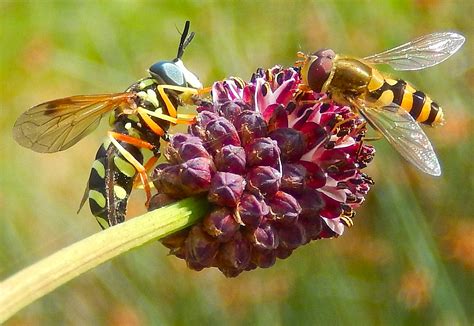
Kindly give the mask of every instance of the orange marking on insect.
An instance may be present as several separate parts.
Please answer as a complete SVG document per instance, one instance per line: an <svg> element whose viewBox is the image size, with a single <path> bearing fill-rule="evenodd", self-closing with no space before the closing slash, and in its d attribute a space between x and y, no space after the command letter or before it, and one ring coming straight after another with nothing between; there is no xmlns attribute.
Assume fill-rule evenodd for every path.
<svg viewBox="0 0 474 326"><path fill-rule="evenodd" d="M144 148L151 150L155 147L155 146L143 140L127 135L111 131L110 130L109 134L113 136L116 139L133 145L137 147Z"/></svg>
<svg viewBox="0 0 474 326"><path fill-rule="evenodd" d="M140 116L149 127L154 133L160 136L164 136L166 132L146 113L145 110L142 110L138 109L137 111Z"/></svg>

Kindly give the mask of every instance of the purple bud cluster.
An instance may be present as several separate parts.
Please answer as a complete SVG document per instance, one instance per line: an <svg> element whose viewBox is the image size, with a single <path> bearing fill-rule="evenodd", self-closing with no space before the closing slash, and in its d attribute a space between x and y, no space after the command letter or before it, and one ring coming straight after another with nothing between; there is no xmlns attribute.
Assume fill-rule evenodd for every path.
<svg viewBox="0 0 474 326"><path fill-rule="evenodd" d="M204 103L198 109L197 123L189 127L188 134L175 134L164 154L168 162L158 166L152 176L159 193L152 200L150 207L157 208L186 197L198 195L206 196L212 208L212 212L196 225L165 238L162 243L170 249L170 253L185 260L190 268L198 270L208 267L216 267L229 277L235 277L243 271L273 266L277 258L283 259L289 256L296 248L313 240L339 236L352 222L354 211L363 201L373 182L362 170L372 159L375 150L362 142L366 127L361 119L347 107L339 106L320 94L300 90L299 72L293 68L283 69L278 66L268 70L259 69L248 84L234 78L215 83L212 90L212 103Z"/></svg>

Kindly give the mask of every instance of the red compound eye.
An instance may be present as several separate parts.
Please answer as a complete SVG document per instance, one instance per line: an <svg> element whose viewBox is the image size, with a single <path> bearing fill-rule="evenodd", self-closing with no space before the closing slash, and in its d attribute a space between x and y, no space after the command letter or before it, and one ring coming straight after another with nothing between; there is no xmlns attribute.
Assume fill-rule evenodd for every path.
<svg viewBox="0 0 474 326"><path fill-rule="evenodd" d="M335 55L334 51L330 49L324 49L316 52L311 55L317 56L317 59L312 62L308 70L308 83L311 89L316 92L321 92L324 84L328 79L330 75L332 68Z"/></svg>

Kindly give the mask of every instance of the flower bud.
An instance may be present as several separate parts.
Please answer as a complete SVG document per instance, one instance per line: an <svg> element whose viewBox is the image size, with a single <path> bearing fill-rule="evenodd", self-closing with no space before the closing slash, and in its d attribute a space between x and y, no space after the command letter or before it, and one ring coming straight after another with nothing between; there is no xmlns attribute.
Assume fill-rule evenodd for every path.
<svg viewBox="0 0 474 326"><path fill-rule="evenodd" d="M231 173L225 172L217 172L212 179L211 185L209 189L208 200L213 203L218 205L230 207L235 207L240 199L241 196L245 188L245 182L243 177L239 175Z"/></svg>
<svg viewBox="0 0 474 326"><path fill-rule="evenodd" d="M220 150L223 146L228 145L240 146L240 140L237 132L234 126L227 119L220 117L209 122L206 127L206 137L208 145L212 150L216 151Z"/></svg>
<svg viewBox="0 0 474 326"><path fill-rule="evenodd" d="M169 147L170 147L176 150L184 143L190 142L195 143L200 143L202 142L200 138L198 137L193 136L189 134L181 133L175 133L170 139L169 145L167 149L168 151ZM168 161L170 160L167 157Z"/></svg>
<svg viewBox="0 0 474 326"><path fill-rule="evenodd" d="M301 207L294 197L289 194L279 190L276 194L268 199L267 202L270 207L270 213L273 219L281 222L287 224L295 223L301 210Z"/></svg>
<svg viewBox="0 0 474 326"><path fill-rule="evenodd" d="M267 133L267 125L260 113L248 110L243 112L235 118L234 123L235 127L239 134L241 140L244 145L257 138L266 137Z"/></svg>
<svg viewBox="0 0 474 326"><path fill-rule="evenodd" d="M261 268L268 268L274 265L276 261L276 252L273 250L265 250L255 249L253 250L252 251L252 257L251 262Z"/></svg>
<svg viewBox="0 0 474 326"><path fill-rule="evenodd" d="M269 138L259 138L251 141L249 143L245 148L247 159L247 165L251 166L255 166L262 165L267 166L278 167L280 163L280 151L278 147L277 143Z"/></svg>
<svg viewBox="0 0 474 326"><path fill-rule="evenodd" d="M238 205L236 213L237 222L250 228L254 228L259 226L261 221L263 217L269 213L269 209L267 205L264 201L259 199L255 196L247 192L244 192Z"/></svg>
<svg viewBox="0 0 474 326"><path fill-rule="evenodd" d="M186 240L185 241L185 255L188 262L196 263L205 267L210 266L213 262L214 258L217 254L219 247L219 243L215 241L208 235L198 226L192 227Z"/></svg>
<svg viewBox="0 0 474 326"><path fill-rule="evenodd" d="M294 193L300 193L304 190L305 186L306 170L303 165L299 164L290 163L288 164L283 164L282 172L281 185L281 189L287 192Z"/></svg>
<svg viewBox="0 0 474 326"><path fill-rule="evenodd" d="M197 158L199 157L209 159L212 157L210 155L204 147L200 138L196 137L189 137L188 139L184 139L184 137L179 136L177 141L175 135L171 140L172 144L168 146L165 152L165 156L170 163L177 164L185 162L191 159Z"/></svg>
<svg viewBox="0 0 474 326"><path fill-rule="evenodd" d="M321 210L325 205L325 204L321 196L319 191L310 188L306 188L303 192L295 196L295 197L300 205L302 210L301 211L300 216L308 217L319 216Z"/></svg>
<svg viewBox="0 0 474 326"><path fill-rule="evenodd" d="M283 246L279 246L275 251L275 255L276 253L277 258L281 259L285 259L289 257L292 254L293 250L294 249L290 249Z"/></svg>
<svg viewBox="0 0 474 326"><path fill-rule="evenodd" d="M149 204L149 210L152 210L160 208L168 205L176 201L177 200L164 193L158 193L151 198Z"/></svg>
<svg viewBox="0 0 474 326"><path fill-rule="evenodd" d="M188 230L181 230L164 238L160 240L161 243L170 250L169 254L171 255L175 255L179 258L185 259L185 240L187 239L188 235Z"/></svg>
<svg viewBox="0 0 474 326"><path fill-rule="evenodd" d="M166 194L175 198L181 198L185 196L182 184L181 183L181 165L158 165L155 169L152 175L153 182L156 189L160 189L160 191Z"/></svg>
<svg viewBox="0 0 474 326"><path fill-rule="evenodd" d="M216 113L211 111L206 110L199 113L196 118L196 123L190 126L189 126L188 130L191 135L198 137L201 139L205 139L206 137L206 127L209 122L219 117L220 116Z"/></svg>
<svg viewBox="0 0 474 326"><path fill-rule="evenodd" d="M297 222L304 228L305 232L306 240L304 243L310 242L309 241L318 239L323 227L322 223L323 223L322 219L317 215L310 216L306 217L302 217L301 214Z"/></svg>
<svg viewBox="0 0 474 326"><path fill-rule="evenodd" d="M196 158L202 158L211 159L210 155L206 150L202 144L203 143L198 143L186 142L181 145L179 149L179 156L182 162L183 162Z"/></svg>
<svg viewBox="0 0 474 326"><path fill-rule="evenodd" d="M248 105L241 101L229 101L224 103L219 107L220 113L220 114L232 122L240 115L242 111L250 109L249 105Z"/></svg>
<svg viewBox="0 0 474 326"><path fill-rule="evenodd" d="M281 176L280 172L273 168L268 166L258 166L253 168L248 172L247 177L247 190L248 190L255 195L260 197L274 194L279 190L281 181Z"/></svg>
<svg viewBox="0 0 474 326"><path fill-rule="evenodd" d="M207 191L210 187L212 177L215 171L211 160L203 158L196 158L188 161L182 164L182 171L180 175L180 180L185 194L189 196L198 194Z"/></svg>
<svg viewBox="0 0 474 326"><path fill-rule="evenodd" d="M305 228L299 223L297 221L296 223L290 224L279 228L278 237L279 235L280 245L281 247L291 249L295 249L306 242Z"/></svg>
<svg viewBox="0 0 474 326"><path fill-rule="evenodd" d="M218 268L227 276L234 276L238 274L244 270L249 265L251 258L251 247L248 241L238 233L237 233L232 240L226 243L222 244L217 257L218 263Z"/></svg>
<svg viewBox="0 0 474 326"><path fill-rule="evenodd" d="M273 104L269 105L262 115L263 115L264 119L268 121L268 130L271 131L281 128L288 128L288 114L287 109L293 107L294 107L294 103L290 102L286 108L280 104Z"/></svg>
<svg viewBox="0 0 474 326"><path fill-rule="evenodd" d="M203 228L207 233L221 242L226 242L230 240L235 234L239 230L240 226L236 221L234 216L230 210L226 208L221 208L211 212L208 216L204 218L203 223Z"/></svg>
<svg viewBox="0 0 474 326"><path fill-rule="evenodd" d="M306 151L306 147L304 142L302 133L300 131L290 128L280 128L276 129L269 133L268 137L276 141L280 150L281 154L281 159L286 162L294 162L300 159L305 152Z"/></svg>
<svg viewBox="0 0 474 326"><path fill-rule="evenodd" d="M241 174L245 173L246 163L246 157L245 152L243 148L239 146L227 145L217 152L214 159L216 167L218 171L235 173L236 174Z"/></svg>
<svg viewBox="0 0 474 326"><path fill-rule="evenodd" d="M279 244L278 231L273 227L271 223L263 223L252 232L249 233L248 237L250 241L254 244L254 247L263 250L276 249Z"/></svg>

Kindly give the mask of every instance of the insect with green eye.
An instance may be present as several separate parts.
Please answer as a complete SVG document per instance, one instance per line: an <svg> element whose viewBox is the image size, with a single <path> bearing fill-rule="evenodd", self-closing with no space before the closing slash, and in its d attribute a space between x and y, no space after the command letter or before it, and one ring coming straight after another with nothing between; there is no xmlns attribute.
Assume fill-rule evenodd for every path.
<svg viewBox="0 0 474 326"><path fill-rule="evenodd" d="M193 99L202 89L202 85L198 78L185 67L181 59L186 48L194 37L194 32L189 33L190 22L186 21L180 41L176 58L170 61L159 61L148 68L149 76L134 83L122 93L75 96L49 101L30 108L17 119L13 128L13 137L21 145L39 153L51 153L65 150L74 145L97 127L102 117L110 113L110 129L106 139L97 152L90 175L87 188L80 206L88 199L91 211L103 229L122 222L125 218L128 199L134 184L141 183L145 189L148 204L151 194L148 178L148 173L155 164L160 154L160 139L167 139L167 131L172 124L193 122L193 115L177 114L177 107L187 104L193 104ZM144 164L144 151L151 151L152 155Z"/></svg>

